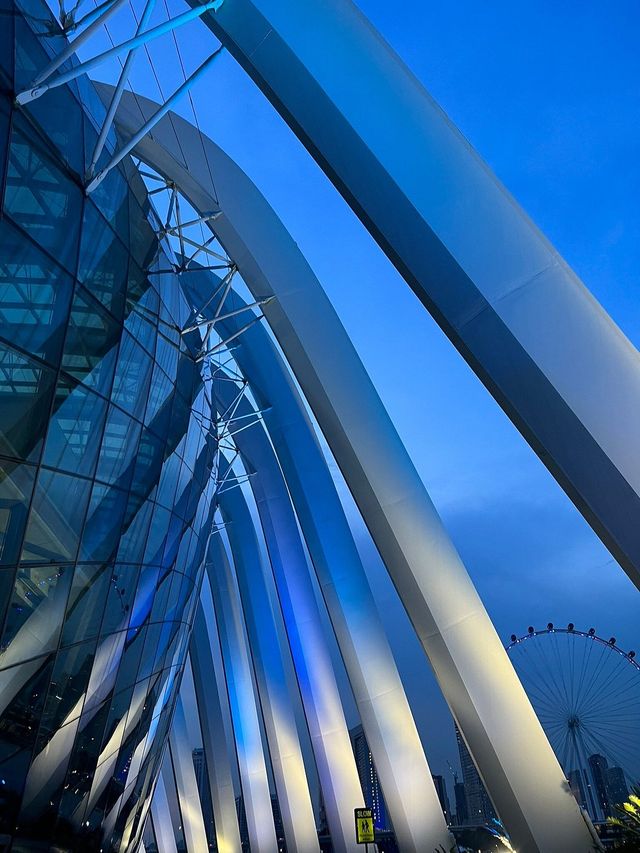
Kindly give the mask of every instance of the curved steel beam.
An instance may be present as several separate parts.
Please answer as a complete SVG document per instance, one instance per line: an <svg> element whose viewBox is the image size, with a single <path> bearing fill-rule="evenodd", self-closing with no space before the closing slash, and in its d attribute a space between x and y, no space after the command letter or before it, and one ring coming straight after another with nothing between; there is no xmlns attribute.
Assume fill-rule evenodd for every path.
<svg viewBox="0 0 640 853"><path fill-rule="evenodd" d="M435 674L491 796L520 853L584 853L593 846L592 837L549 744L480 599L398 435L335 312L302 254L269 205L243 172L210 140L182 118L170 113L136 148L140 157L178 185L197 211L222 211L216 222L216 233L242 274L256 301L274 296L263 311L326 437L434 669ZM138 105L149 115L157 105L129 95L120 104L117 121L123 133L130 133L139 121ZM311 42L318 36L308 29ZM112 89L102 88L107 99Z"/></svg>
<svg viewBox="0 0 640 853"><path fill-rule="evenodd" d="M264 750L260 727L258 704L254 689L251 664L240 600L232 568L220 537L215 535L211 537L207 553L207 568L213 598L216 621L219 627L240 775L250 848L257 853L277 853L278 847L275 830Z"/></svg>
<svg viewBox="0 0 640 853"><path fill-rule="evenodd" d="M262 560L252 518L241 488L231 488L222 492L219 499L221 513L225 523L233 558L254 667L273 773L287 846L288 853L319 853L319 842L290 690L285 661L289 651L280 640L273 606L275 593L267 579L267 570ZM219 476L224 477L229 469L225 459L220 459Z"/></svg>
<svg viewBox="0 0 640 853"><path fill-rule="evenodd" d="M226 685L220 683L223 677L223 664L219 638L214 628L208 625L202 605L199 603L190 642L190 652L196 699L208 775L208 780L213 810L217 846L219 853L242 853L231 766L225 732L224 714L230 715Z"/></svg>
<svg viewBox="0 0 640 853"><path fill-rule="evenodd" d="M640 588L640 537L636 534L640 509L640 455L636 450L640 424L640 355L417 80L350 0L234 0L203 19L276 107L327 174L444 331L632 579Z"/></svg>
<svg viewBox="0 0 640 853"><path fill-rule="evenodd" d="M407 853L452 846L451 840L416 727L376 605L339 498L312 425L290 375L266 331L258 324L245 332L234 348L234 357L262 410L271 443L262 429L257 426L236 435L236 443L255 474L251 482L272 562L283 585L289 585L294 568L307 575L306 559L300 549L292 551L289 543L298 536L296 520L290 506L289 491L314 565L380 781L400 848ZM189 287L197 286L202 295L212 290L209 272L191 274ZM221 321L220 330L224 336L233 334L247 318L244 314ZM322 619L313 604L313 590L307 580L307 601L319 625ZM243 400L236 414L248 418L253 410L247 398ZM230 403L233 391L221 389L218 395L223 406ZM236 294L229 296L230 313L244 304Z"/></svg>

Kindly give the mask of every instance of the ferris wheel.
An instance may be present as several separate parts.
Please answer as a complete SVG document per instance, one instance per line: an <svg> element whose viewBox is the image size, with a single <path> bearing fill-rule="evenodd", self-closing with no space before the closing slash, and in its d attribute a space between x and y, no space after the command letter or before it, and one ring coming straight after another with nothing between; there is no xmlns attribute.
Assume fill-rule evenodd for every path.
<svg viewBox="0 0 640 853"><path fill-rule="evenodd" d="M594 820L602 820L614 813L615 805L624 801L632 785L637 785L640 779L640 666L633 651L626 652L619 648L614 636L607 640L598 636L594 628L581 632L571 623L565 628L557 628L550 622L543 631L530 627L524 636L512 635L507 651L577 800Z"/></svg>

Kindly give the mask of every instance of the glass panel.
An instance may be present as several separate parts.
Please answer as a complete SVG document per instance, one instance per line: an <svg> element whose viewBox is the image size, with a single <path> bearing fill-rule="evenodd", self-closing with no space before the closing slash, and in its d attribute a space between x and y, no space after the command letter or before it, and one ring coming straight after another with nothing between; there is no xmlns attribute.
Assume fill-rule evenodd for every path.
<svg viewBox="0 0 640 853"><path fill-rule="evenodd" d="M0 793L0 832L14 832L22 793L27 771L31 758L39 721L51 675L53 663L49 656L45 656L38 661L32 661L26 681L0 717L0 777L3 783Z"/></svg>
<svg viewBox="0 0 640 853"><path fill-rule="evenodd" d="M102 621L108 587L111 577L113 568L109 565L87 565L77 564L74 573L62 630L61 645L64 646L92 638L98 635Z"/></svg>
<svg viewBox="0 0 640 853"><path fill-rule="evenodd" d="M141 562L148 532L149 522L154 504L150 501L145 501L134 495L130 495L126 511L124 531L119 544L118 559L122 561L133 562Z"/></svg>
<svg viewBox="0 0 640 853"><path fill-rule="evenodd" d="M80 548L80 559L87 560L109 560L115 557L119 541L124 514L127 504L127 493L112 486L103 485L96 482L94 485Z"/></svg>
<svg viewBox="0 0 640 853"><path fill-rule="evenodd" d="M21 560L29 562L47 560L51 562L71 560L75 558L90 491L90 482L68 475L42 470L39 476L30 513Z"/></svg>
<svg viewBox="0 0 640 853"><path fill-rule="evenodd" d="M57 367L69 310L72 288L72 279L6 220L0 223L0 242L3 247L3 262L0 266L0 335L10 343L19 346L29 353L53 364Z"/></svg>
<svg viewBox="0 0 640 853"><path fill-rule="evenodd" d="M92 392L60 375L56 388L53 413L51 417L42 462L47 465L74 473L90 476L95 468L107 407L107 401Z"/></svg>
<svg viewBox="0 0 640 853"><path fill-rule="evenodd" d="M131 194L127 184L118 166L110 171L106 177L91 194L92 200L122 240L125 245L129 245L128 223L129 217L129 198ZM85 140L87 163L87 169L93 155L97 134L89 120L85 117ZM98 170L107 163L111 156L109 152L105 147L98 162ZM113 140L113 130L109 135Z"/></svg>
<svg viewBox="0 0 640 853"><path fill-rule="evenodd" d="M122 318L127 280L128 254L125 248L91 202L87 202L85 206L78 272L78 276L90 292L97 298L118 318Z"/></svg>
<svg viewBox="0 0 640 853"><path fill-rule="evenodd" d="M0 342L0 454L13 457L36 460L40 453L49 415L55 380L55 373Z"/></svg>
<svg viewBox="0 0 640 853"><path fill-rule="evenodd" d="M26 465L4 461L0 461L0 565L9 565L17 563L28 513L28 509L35 480L35 468Z"/></svg>
<svg viewBox="0 0 640 853"><path fill-rule="evenodd" d="M128 275L126 314L128 314L132 309L136 305L140 302L144 294L150 291L150 283L146 274L131 257L130 259Z"/></svg>
<svg viewBox="0 0 640 853"><path fill-rule="evenodd" d="M14 25L15 17L9 0L0 0L0 80L5 84L7 88L12 88L14 67ZM4 143L0 140L0 153L3 149ZM2 173L2 167L0 164L0 182ZM2 117L0 117L0 126L2 126Z"/></svg>
<svg viewBox="0 0 640 853"><path fill-rule="evenodd" d="M117 353L117 345L120 333L120 327L100 304L95 300L80 286L76 286L61 365L64 370L86 385L93 388L105 396L109 396Z"/></svg>
<svg viewBox="0 0 640 853"><path fill-rule="evenodd" d="M45 155L35 148L29 136L29 129L24 129L19 113L14 112L13 126L5 193L5 212L68 270L75 271L82 200L81 189L62 173Z"/></svg>
<svg viewBox="0 0 640 853"><path fill-rule="evenodd" d="M126 566L118 564L113 569L110 581L101 633L104 636L113 632L122 630L128 627L131 609L134 600L139 572L138 567Z"/></svg>
<svg viewBox="0 0 640 853"><path fill-rule="evenodd" d="M130 488L142 496L148 495L157 483L161 472L164 458L165 441L156 436L148 430L144 430L141 436L136 457L134 476Z"/></svg>
<svg viewBox="0 0 640 853"><path fill-rule="evenodd" d="M158 238L148 221L140 206L132 193L130 193L130 243L131 253L138 264L142 269L148 269L157 253L158 245Z"/></svg>
<svg viewBox="0 0 640 853"><path fill-rule="evenodd" d="M82 173L83 142L82 137L82 112L79 104L66 85L48 91L45 97L32 101L24 108L40 129L50 148L54 148L69 166L78 174ZM46 64L47 60L40 51L29 27L19 16L16 20L16 42L17 60L16 79L24 84L20 88L25 88L30 84L34 77ZM63 46L63 39L55 39L58 43L57 50L61 50ZM51 40L51 32L46 34ZM37 65L37 71L33 70Z"/></svg>
<svg viewBox="0 0 640 853"><path fill-rule="evenodd" d="M82 703L85 699L96 651L96 641L92 640L58 651L41 721L38 739L35 752L37 756L50 740L52 735L64 724L76 718L82 709Z"/></svg>
<svg viewBox="0 0 640 853"><path fill-rule="evenodd" d="M56 649L59 637L73 571L72 566L23 566L18 569L1 644L0 668L12 665Z"/></svg>
<svg viewBox="0 0 640 853"><path fill-rule="evenodd" d="M153 376L150 385L148 400L144 419L146 425L151 425L160 409L165 405L170 403L170 397L173 391L174 383L169 379L161 368L156 364L154 368ZM161 426L156 427L154 424L153 428L162 430Z"/></svg>
<svg viewBox="0 0 640 853"><path fill-rule="evenodd" d="M126 488L130 482L132 478L141 425L115 406L111 404L104 432L96 476L96 478L108 483L116 483L122 488Z"/></svg>
<svg viewBox="0 0 640 853"><path fill-rule="evenodd" d="M152 365L152 359L134 340L125 330L122 337L112 394L112 399L140 421L142 418L147 399Z"/></svg>

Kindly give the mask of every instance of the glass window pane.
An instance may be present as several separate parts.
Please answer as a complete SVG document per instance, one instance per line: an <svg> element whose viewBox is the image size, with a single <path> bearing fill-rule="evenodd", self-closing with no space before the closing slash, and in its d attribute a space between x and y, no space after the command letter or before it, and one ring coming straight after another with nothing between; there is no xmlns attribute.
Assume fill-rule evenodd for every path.
<svg viewBox="0 0 640 853"><path fill-rule="evenodd" d="M17 563L22 539L26 525L29 504L35 480L35 468L22 464L0 460L0 565L12 565Z"/></svg>
<svg viewBox="0 0 640 853"><path fill-rule="evenodd" d="M127 505L127 493L112 486L103 485L97 482L94 484L80 547L80 559L87 560L109 560L115 557L119 542L124 515Z"/></svg>
<svg viewBox="0 0 640 853"><path fill-rule="evenodd" d="M75 272L82 200L81 189L67 177L41 152L34 146L28 130L20 130L24 125L16 111L14 116L5 194L5 212L68 270Z"/></svg>
<svg viewBox="0 0 640 853"><path fill-rule="evenodd" d="M20 567L17 572L1 645L0 666L4 667L12 665L56 649L66 606L73 570L70 566L47 566Z"/></svg>
<svg viewBox="0 0 640 853"><path fill-rule="evenodd" d="M71 476L42 469L40 473L31 508L21 560L27 562L39 562L46 559L51 562L73 560L76 555L90 490L90 482Z"/></svg>
<svg viewBox="0 0 640 853"><path fill-rule="evenodd" d="M85 206L78 271L78 276L88 290L108 308L118 318L122 318L127 280L128 254L124 246L91 202L87 201Z"/></svg>
<svg viewBox="0 0 640 853"><path fill-rule="evenodd" d="M109 396L117 354L117 345L120 334L120 327L104 308L81 287L76 286L61 364L62 368L77 379L105 396Z"/></svg>
<svg viewBox="0 0 640 853"><path fill-rule="evenodd" d="M52 656L48 655L31 663L29 677L3 712L0 718L0 777L5 783L2 788L2 806L0 810L0 832L12 833L15 829L20 801L29 764L32 758L32 753L42 709L53 666Z"/></svg>
<svg viewBox="0 0 640 853"><path fill-rule="evenodd" d="M92 392L60 375L56 388L53 412L51 416L42 462L47 465L74 473L90 476L94 470L100 445L108 402Z"/></svg>
<svg viewBox="0 0 640 853"><path fill-rule="evenodd" d="M141 426L138 422L115 406L111 405L104 431L97 470L96 478L107 483L116 483L122 488L128 487L135 467L135 458Z"/></svg>
<svg viewBox="0 0 640 853"><path fill-rule="evenodd" d="M40 357L57 367L69 310L72 288L72 279L6 220L0 223L0 242L3 247L3 263L0 269L0 334L8 343L17 345L32 355Z"/></svg>
<svg viewBox="0 0 640 853"><path fill-rule="evenodd" d="M40 453L46 429L55 381L55 373L0 342L0 454L17 458L36 460Z"/></svg>
<svg viewBox="0 0 640 853"><path fill-rule="evenodd" d="M61 646L70 645L82 640L86 640L95 637L99 634L104 610L107 591L113 569L109 564L91 565L77 564L75 568L64 621L62 629Z"/></svg>
<svg viewBox="0 0 640 853"><path fill-rule="evenodd" d="M40 129L49 146L77 173L82 174L83 141L82 136L82 109L66 85L49 90L46 97L34 100L23 108ZM35 75L45 67L47 61L31 30L22 17L16 17L16 45L17 55L16 84L23 84L20 88L26 88L32 81ZM54 50L61 50L64 45L62 38L55 38ZM51 43L53 35L49 30L46 35ZM42 22L43 14L38 15ZM40 32L46 28L41 25Z"/></svg>
<svg viewBox="0 0 640 853"><path fill-rule="evenodd" d="M141 421L146 405L153 360L134 340L125 330L122 337L112 392L112 400Z"/></svg>

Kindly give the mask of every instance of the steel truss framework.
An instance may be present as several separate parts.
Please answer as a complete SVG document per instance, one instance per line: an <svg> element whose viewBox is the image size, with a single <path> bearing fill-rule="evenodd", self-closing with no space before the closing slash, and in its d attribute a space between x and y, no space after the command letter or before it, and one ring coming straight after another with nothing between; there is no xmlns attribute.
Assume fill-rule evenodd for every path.
<svg viewBox="0 0 640 853"><path fill-rule="evenodd" d="M451 844L408 702L346 519L293 374L328 441L429 658L450 708L519 852L593 850L594 841L490 620L337 316L294 242L254 186L214 143L169 110L221 53L221 47L162 105L131 95L124 90L134 53L146 41L201 16L286 117L438 320L635 580L639 558L629 525L637 503L638 472L628 454L637 414L631 411L640 383L637 355L459 139L403 67L347 2L312 0L303 11L289 0L201 4L159 27L147 28L154 0L147 3L135 37L60 74L58 70L124 0L113 0L77 23L75 9L61 14L67 32L86 27L16 100L25 104L120 52L128 52L116 87L99 86L107 113L85 180L88 194L130 153L141 158L151 197L164 192L169 198L159 235L173 247L174 271L189 280L195 310L180 333L201 332L203 344L198 358L208 365L212 417L200 427L217 438L215 474L220 511L209 542L206 580L191 643L191 661L219 850L241 849L232 778L237 763L252 851L276 851L267 766L271 763L289 851L318 850L302 746L289 697L299 690L335 851L355 850L351 815L363 800L314 585L317 581L349 678L402 851L446 848ZM183 708L178 702L167 757L149 818L160 850L177 849L168 800L176 800L187 850L195 852L207 844ZM608 403L606 418L576 392L581 378L538 329L550 299L559 325L585 353L596 339L599 364L584 360ZM487 239L464 240L470 222L439 222L440 199L422 193L438 169L443 193L468 196L470 215ZM381 149L378 125L360 123L365 112L406 128L406 151ZM338 48L338 64L329 71L307 39L310 17ZM348 74L371 109L354 115L340 84ZM112 123L126 142L104 155ZM233 288L238 272L252 296L244 301ZM513 362L533 378L513 386ZM259 324L262 311L282 352ZM399 91L417 108L399 112ZM182 218L182 197L187 198L194 216ZM336 131L328 137L319 130L328 121ZM612 516L609 507L622 505L630 511ZM607 379L614 372L620 381L615 392ZM611 432L613 410L622 433ZM142 107L143 125L133 118Z"/></svg>

